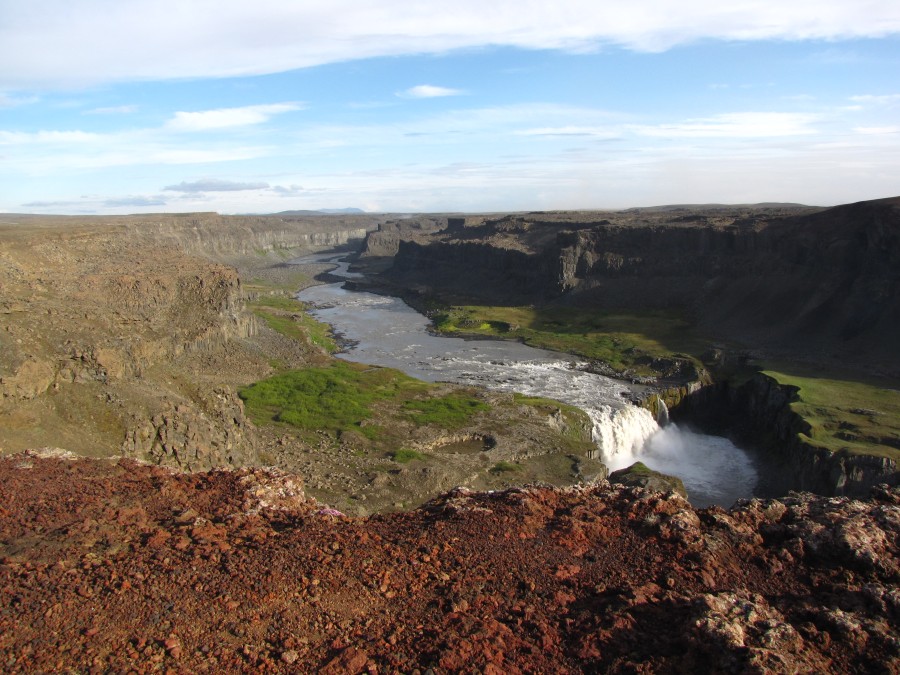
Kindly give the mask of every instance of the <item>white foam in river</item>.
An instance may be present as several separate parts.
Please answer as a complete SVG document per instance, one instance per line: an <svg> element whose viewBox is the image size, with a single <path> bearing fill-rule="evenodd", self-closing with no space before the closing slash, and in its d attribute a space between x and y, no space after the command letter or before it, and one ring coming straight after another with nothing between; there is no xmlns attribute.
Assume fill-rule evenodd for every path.
<svg viewBox="0 0 900 675"><path fill-rule="evenodd" d="M355 361L396 368L426 381L449 381L559 400L580 407L590 416L599 456L613 471L640 460L653 469L681 477L694 504L698 506L717 504L728 506L737 498L750 496L757 480L756 470L747 454L725 438L698 434L670 425L661 429L649 411L631 404L622 394L629 394L629 384L586 371L587 364L579 359L509 341L469 340L431 335L427 330L430 321L397 298L347 290L335 283L306 289L298 297L317 306L313 313L319 320L329 323L338 333L355 343L340 357ZM297 262L323 261L328 255L301 259ZM346 276L346 263L332 272Z"/></svg>

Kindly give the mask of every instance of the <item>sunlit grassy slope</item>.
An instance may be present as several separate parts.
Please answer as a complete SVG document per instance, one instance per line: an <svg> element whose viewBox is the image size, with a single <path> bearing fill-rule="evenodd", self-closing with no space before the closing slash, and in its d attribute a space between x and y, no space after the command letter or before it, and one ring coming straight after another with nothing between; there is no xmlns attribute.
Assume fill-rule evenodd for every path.
<svg viewBox="0 0 900 675"><path fill-rule="evenodd" d="M763 371L780 383L799 387L799 400L791 405L793 410L805 419L812 427L810 441L814 445L834 451L845 450L854 454L864 454L889 457L900 461L900 391L868 383L795 374L780 366L778 370Z"/></svg>

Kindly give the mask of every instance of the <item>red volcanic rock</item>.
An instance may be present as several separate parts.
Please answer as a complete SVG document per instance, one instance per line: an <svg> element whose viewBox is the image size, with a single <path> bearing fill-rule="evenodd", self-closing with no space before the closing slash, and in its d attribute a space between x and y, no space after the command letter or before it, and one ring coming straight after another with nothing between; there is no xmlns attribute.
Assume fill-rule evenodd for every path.
<svg viewBox="0 0 900 675"><path fill-rule="evenodd" d="M301 479L276 471L248 470L185 474L136 463L31 456L0 458L0 667L6 672L96 671L413 673L622 672L895 672L900 670L900 561L900 490L881 488L864 501L799 494L776 501L750 500L732 509L695 510L679 495L599 484L565 489L522 488L489 494L457 489L412 512L357 519L339 516L303 496Z"/></svg>

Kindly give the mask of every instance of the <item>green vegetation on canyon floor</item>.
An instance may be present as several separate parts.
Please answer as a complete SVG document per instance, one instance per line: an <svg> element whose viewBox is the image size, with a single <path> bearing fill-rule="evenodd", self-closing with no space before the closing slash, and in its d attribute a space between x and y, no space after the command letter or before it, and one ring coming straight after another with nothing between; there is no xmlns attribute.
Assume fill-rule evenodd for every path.
<svg viewBox="0 0 900 675"><path fill-rule="evenodd" d="M377 438L382 433L376 428L365 423L373 417L373 404L383 401L394 408L393 414L407 418L417 426L432 425L451 430L464 425L475 413L490 410L490 406L474 397L460 392L451 392L435 398L425 398L442 387L411 378L397 370L335 360L329 366L287 371L245 387L239 392L254 423L279 422L308 432L325 431L338 435L352 431L358 432L371 439Z"/></svg>
<svg viewBox="0 0 900 675"><path fill-rule="evenodd" d="M696 337L689 323L681 316L668 312L621 313L568 307L544 307L455 305L441 307L431 312L435 329L446 335L472 335L519 340L534 347L567 353L602 362L617 372L648 376L660 375L660 368L654 365L655 360L685 359L699 366L699 356L708 345Z"/></svg>
<svg viewBox="0 0 900 675"><path fill-rule="evenodd" d="M685 358L696 366L700 365L700 356L710 347L711 341L698 333L690 323L676 313L645 311L641 313L613 312L565 307L517 307L474 305L444 305L435 303L430 310L435 330L445 335L476 336L521 340L527 344L603 362L619 373L657 376L661 374L658 364ZM900 459L900 391L886 387L883 383L858 381L838 374L809 376L808 369L796 364L779 364L774 369L763 371L781 384L800 387L799 399L791 407L813 427L808 443L835 452L840 451Z"/></svg>

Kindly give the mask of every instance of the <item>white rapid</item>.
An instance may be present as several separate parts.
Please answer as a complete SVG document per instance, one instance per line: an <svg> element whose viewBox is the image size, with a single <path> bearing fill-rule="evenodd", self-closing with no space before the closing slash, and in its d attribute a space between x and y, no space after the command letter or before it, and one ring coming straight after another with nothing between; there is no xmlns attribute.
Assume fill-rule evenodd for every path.
<svg viewBox="0 0 900 675"><path fill-rule="evenodd" d="M640 460L653 469L681 477L694 504L700 506L715 503L728 506L737 498L750 495L757 479L755 470L747 455L724 438L688 433L671 424L662 429L649 411L629 403L633 392L641 390L629 384L589 372L587 363L571 356L532 348L516 342L489 340L469 340L436 336L428 332L429 320L396 298L343 289L339 283L306 288L298 297L316 307L312 314L331 325L350 345L341 358L395 368L426 381L449 381L555 399L580 407L592 419L597 456L613 471ZM346 263L331 272L347 277ZM295 262L323 262L324 255ZM724 467L716 460L720 455L729 457ZM716 487L724 482L729 484L723 491Z"/></svg>

